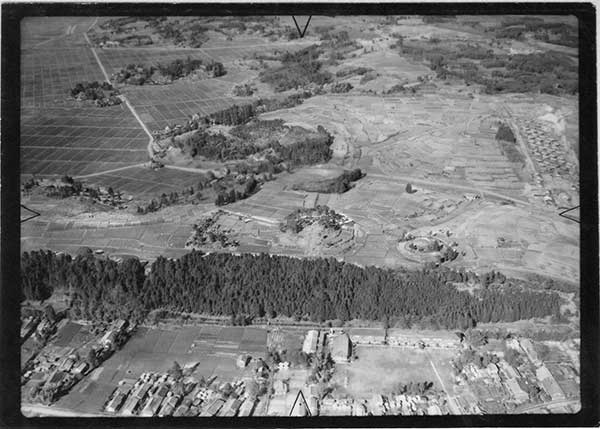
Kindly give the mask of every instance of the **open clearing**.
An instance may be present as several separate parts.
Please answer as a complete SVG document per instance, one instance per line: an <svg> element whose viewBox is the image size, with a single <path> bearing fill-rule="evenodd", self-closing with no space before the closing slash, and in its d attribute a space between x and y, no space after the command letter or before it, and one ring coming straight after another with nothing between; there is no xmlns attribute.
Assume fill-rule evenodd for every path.
<svg viewBox="0 0 600 429"><path fill-rule="evenodd" d="M334 380L340 387L340 391L345 391L357 399L370 399L373 394L389 394L401 383L430 381L434 384L433 389L444 390L431 364L429 353L435 354L438 362L445 361L449 362L455 352L442 350L428 351L412 348L357 345L356 349L357 359L348 364L338 364L335 371ZM446 385L451 376L451 368L449 364L442 366L436 363L436 368Z"/></svg>

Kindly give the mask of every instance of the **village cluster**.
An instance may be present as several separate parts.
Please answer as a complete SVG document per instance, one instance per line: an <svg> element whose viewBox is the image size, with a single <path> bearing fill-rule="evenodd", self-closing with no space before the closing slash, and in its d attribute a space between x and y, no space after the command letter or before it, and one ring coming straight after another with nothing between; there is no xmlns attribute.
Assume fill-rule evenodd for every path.
<svg viewBox="0 0 600 429"><path fill-rule="evenodd" d="M25 318L21 329L22 355L22 377L21 384L26 387L24 392L30 400L48 404L52 403L65 394L78 382L106 360L119 348L125 343L135 328L125 320L118 320L112 323L101 336L94 336L79 349L71 347L63 347L47 343L57 333L63 331L70 322L68 318L61 318L49 304L44 313L30 315Z"/></svg>

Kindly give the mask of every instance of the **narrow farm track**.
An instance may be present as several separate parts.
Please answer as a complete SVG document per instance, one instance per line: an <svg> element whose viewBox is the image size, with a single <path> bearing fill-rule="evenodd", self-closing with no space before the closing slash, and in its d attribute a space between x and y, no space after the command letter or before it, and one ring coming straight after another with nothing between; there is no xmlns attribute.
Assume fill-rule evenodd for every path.
<svg viewBox="0 0 600 429"><path fill-rule="evenodd" d="M135 109L125 95L122 94L118 96L123 101L149 138L147 149L150 159L154 157L154 152L152 148L153 144L153 138L152 134ZM110 78L95 49L89 39L86 32L84 36L89 47L94 57L104 76L107 83L111 84ZM84 176L79 176L80 178L87 177L91 177L122 170L125 168L141 165L137 164L127 167L100 172Z"/></svg>

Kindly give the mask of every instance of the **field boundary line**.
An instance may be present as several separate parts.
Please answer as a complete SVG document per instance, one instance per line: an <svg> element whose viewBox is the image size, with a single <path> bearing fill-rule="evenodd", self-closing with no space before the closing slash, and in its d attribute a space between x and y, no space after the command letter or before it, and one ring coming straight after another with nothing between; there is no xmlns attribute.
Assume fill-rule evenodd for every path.
<svg viewBox="0 0 600 429"><path fill-rule="evenodd" d="M144 163L139 163L137 164L129 165L122 167L117 168L115 169L107 170L95 173L88 174L86 175L74 176L74 179L79 179L93 177L101 175L107 175L111 173L128 169L136 167L142 167L146 164Z"/></svg>

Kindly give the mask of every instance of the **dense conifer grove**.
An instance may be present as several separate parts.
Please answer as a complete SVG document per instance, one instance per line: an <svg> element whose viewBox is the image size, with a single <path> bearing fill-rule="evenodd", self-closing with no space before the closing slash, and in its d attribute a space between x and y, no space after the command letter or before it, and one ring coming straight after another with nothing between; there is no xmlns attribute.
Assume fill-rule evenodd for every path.
<svg viewBox="0 0 600 429"><path fill-rule="evenodd" d="M489 285L508 281L499 273L492 272L477 278L474 273L457 272L446 269L392 270L373 267L361 267L332 259L301 259L263 254L259 255L206 254L194 251L176 260L160 257L152 265L150 272L145 276L143 264L132 258L119 263L94 257L90 252L73 258L67 255L57 255L49 251L23 252L21 266L23 299L47 299L55 288L71 291L71 311L74 317L105 320L126 316L140 321L150 310L157 309L227 315L273 316L279 314L298 318L306 316L315 321L361 319L386 321L398 316L415 322L424 320L432 321L439 327L467 329L479 322L511 321L557 314L561 300L555 292L536 292L510 287L500 288ZM450 282L479 280L485 286L474 295L457 289Z"/></svg>

